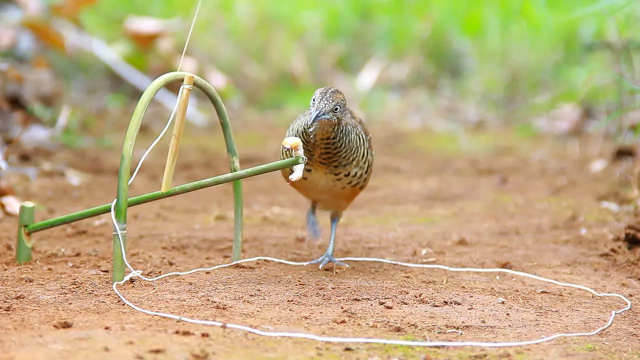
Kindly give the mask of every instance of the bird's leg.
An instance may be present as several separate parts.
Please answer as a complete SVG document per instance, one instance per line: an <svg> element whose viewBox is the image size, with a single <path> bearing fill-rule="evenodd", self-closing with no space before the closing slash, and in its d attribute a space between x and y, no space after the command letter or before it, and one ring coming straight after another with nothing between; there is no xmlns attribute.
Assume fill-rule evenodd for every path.
<svg viewBox="0 0 640 360"><path fill-rule="evenodd" d="M317 244L320 240L320 228L317 220L316 213L316 208L317 204L316 202L312 202L311 206L307 214L307 226L309 237L312 239L314 244Z"/></svg>
<svg viewBox="0 0 640 360"><path fill-rule="evenodd" d="M334 270L338 266L344 266L348 267L349 265L345 263L336 260L333 255L334 248L335 242L335 237L336 229L342 214L339 212L331 212L331 232L330 241L329 245L325 254L319 258L309 263L313 264L320 263L319 268L321 269L329 263L334 263Z"/></svg>

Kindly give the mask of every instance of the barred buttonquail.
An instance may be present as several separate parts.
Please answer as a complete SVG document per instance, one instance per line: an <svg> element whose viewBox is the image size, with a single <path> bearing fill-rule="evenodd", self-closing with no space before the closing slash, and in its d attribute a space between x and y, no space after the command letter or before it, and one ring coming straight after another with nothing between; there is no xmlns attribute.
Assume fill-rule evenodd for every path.
<svg viewBox="0 0 640 360"><path fill-rule="evenodd" d="M286 136L301 138L307 161L302 179L290 184L299 192L311 201L311 206L307 214L307 226L310 236L317 240L321 236L316 216L316 208L331 211L331 233L329 246L325 254L310 263L320 263L320 269L329 264L348 266L347 264L337 261L333 256L336 227L343 213L353 201L366 187L371 176L374 155L370 135L361 119L348 108L344 94L336 88L326 87L316 90L311 100L310 109L299 116L289 127ZM283 149L281 155L282 159L292 157L291 150ZM282 174L287 181L293 169L283 169Z"/></svg>

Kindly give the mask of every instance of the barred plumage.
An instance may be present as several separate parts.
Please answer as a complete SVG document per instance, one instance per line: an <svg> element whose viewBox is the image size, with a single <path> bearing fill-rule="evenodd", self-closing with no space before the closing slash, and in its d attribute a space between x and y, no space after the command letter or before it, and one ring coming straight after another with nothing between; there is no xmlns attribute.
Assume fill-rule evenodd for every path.
<svg viewBox="0 0 640 360"><path fill-rule="evenodd" d="M337 263L332 257L335 229L342 214L359 194L365 189L371 176L374 156L370 135L361 119L352 111L346 107L346 99L340 90L328 87L317 90L312 99L310 109L298 117L290 126L287 132L286 137L300 137L307 160L302 180L290 184L299 192L311 201L312 205L307 218L310 235L315 238L319 237L315 215L316 208L331 211L332 227L331 241L327 253L322 258L318 259L322 266L329 262ZM287 181L293 170L285 168L281 173ZM291 157L290 150L282 149L281 158Z"/></svg>

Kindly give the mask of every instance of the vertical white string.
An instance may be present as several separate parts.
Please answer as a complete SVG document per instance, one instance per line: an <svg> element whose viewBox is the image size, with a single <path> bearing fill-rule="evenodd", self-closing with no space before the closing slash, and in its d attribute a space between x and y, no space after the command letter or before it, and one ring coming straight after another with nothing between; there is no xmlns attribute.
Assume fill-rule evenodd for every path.
<svg viewBox="0 0 640 360"><path fill-rule="evenodd" d="M194 14L190 28L187 38L185 42L177 70L178 71L180 71L189 43L199 11L201 3L202 0L198 0L198 1Z"/></svg>

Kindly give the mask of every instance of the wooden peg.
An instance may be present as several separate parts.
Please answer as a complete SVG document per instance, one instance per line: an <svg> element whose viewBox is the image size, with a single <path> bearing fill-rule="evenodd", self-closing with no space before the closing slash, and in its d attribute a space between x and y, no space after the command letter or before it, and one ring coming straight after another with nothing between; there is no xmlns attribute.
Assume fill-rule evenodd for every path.
<svg viewBox="0 0 640 360"><path fill-rule="evenodd" d="M188 73L183 80L183 86L177 109L173 131L163 177L161 188L161 192L165 192L171 189L171 184L175 170L181 137L182 137L190 95L194 80L194 76Z"/></svg>

